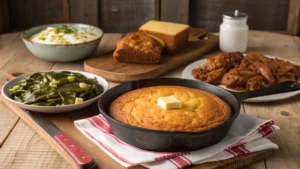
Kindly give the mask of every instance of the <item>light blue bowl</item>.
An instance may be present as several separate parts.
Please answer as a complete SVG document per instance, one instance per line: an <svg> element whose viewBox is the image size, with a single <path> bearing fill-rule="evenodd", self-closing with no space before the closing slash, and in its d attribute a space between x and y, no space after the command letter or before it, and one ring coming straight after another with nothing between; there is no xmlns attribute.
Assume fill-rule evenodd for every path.
<svg viewBox="0 0 300 169"><path fill-rule="evenodd" d="M21 33L21 37L26 46L31 53L36 56L48 61L61 62L66 62L80 60L85 58L91 55L97 48L103 35L103 31L100 29L94 26L83 24L61 23L59 24L55 24L43 25L31 28ZM62 25L66 25L75 29L80 30L88 31L94 33L98 38L94 40L82 43L72 44L44 44L31 41L30 38L31 36L44 30L48 27L61 27Z"/></svg>

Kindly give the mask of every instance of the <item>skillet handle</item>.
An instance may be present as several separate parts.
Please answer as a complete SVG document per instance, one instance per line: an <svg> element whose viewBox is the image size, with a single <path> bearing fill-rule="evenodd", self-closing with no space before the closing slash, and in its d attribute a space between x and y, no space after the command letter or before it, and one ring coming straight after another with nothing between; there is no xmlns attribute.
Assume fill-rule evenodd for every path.
<svg viewBox="0 0 300 169"><path fill-rule="evenodd" d="M286 81L288 82L285 82L273 85L269 87L264 88L257 90L245 92L229 92L231 93L235 96L238 101L241 102L246 99L251 98L268 95L283 93L287 92L296 91L300 90L300 83L290 81Z"/></svg>

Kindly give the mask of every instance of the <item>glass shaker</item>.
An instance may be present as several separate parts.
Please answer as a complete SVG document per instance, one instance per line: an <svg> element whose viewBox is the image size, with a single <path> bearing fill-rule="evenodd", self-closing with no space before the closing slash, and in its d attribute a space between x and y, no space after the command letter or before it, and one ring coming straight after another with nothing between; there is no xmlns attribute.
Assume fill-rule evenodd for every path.
<svg viewBox="0 0 300 169"><path fill-rule="evenodd" d="M220 26L219 46L221 51L224 52L233 52L237 51L242 52L242 53L246 51L247 47L248 32L249 26L248 28L247 21L248 15L245 13L240 12L237 10L233 11L235 12L227 12L223 14L223 22Z"/></svg>

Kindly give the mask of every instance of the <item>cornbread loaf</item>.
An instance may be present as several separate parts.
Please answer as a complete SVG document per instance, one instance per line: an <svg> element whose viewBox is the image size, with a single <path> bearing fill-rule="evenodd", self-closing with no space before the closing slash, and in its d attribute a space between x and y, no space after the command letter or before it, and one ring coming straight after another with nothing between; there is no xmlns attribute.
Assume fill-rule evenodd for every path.
<svg viewBox="0 0 300 169"><path fill-rule="evenodd" d="M158 42L154 39L142 33L138 32L134 32L127 35L117 42L117 46L116 49L113 54L114 59L115 59L120 62L133 63L150 64L159 63L161 57L162 47L159 42Z"/></svg>
<svg viewBox="0 0 300 169"><path fill-rule="evenodd" d="M161 39L165 42L165 47L163 52L167 53L172 55L177 53L180 50L187 45L188 41L189 31L189 25L173 23L167 22L150 20L139 28L139 31L148 34L155 36Z"/></svg>
<svg viewBox="0 0 300 169"><path fill-rule="evenodd" d="M109 113L111 117L124 123L143 128L167 131L173 131L196 132L208 129L223 123L231 117L231 110L227 103L216 96L207 92L200 90L186 87L176 86L155 86L151 87L143 88L131 91L124 94L115 99L111 104L109 108ZM158 97L169 96L173 95L182 102L182 107L178 109L163 110L157 103Z"/></svg>

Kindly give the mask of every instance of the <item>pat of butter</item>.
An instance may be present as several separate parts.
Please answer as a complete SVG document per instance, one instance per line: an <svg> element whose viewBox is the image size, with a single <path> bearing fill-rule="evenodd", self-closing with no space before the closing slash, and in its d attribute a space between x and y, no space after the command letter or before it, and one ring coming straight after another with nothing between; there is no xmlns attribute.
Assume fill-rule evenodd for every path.
<svg viewBox="0 0 300 169"><path fill-rule="evenodd" d="M172 96L163 97L159 97L158 100L158 105L165 110L172 109L181 108L182 106L182 105L181 101L176 98L175 96L171 95Z"/></svg>

